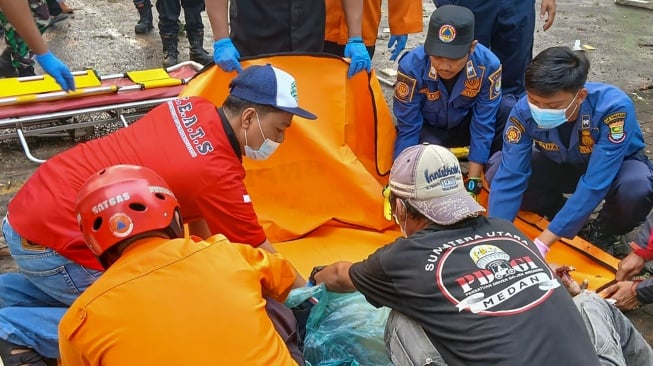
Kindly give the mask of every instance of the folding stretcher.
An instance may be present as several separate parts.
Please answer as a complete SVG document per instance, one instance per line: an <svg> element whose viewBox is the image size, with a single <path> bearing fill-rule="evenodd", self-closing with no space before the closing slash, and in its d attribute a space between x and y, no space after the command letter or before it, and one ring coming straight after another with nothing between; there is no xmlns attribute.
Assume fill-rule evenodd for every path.
<svg viewBox="0 0 653 366"><path fill-rule="evenodd" d="M154 69L99 76L92 69L74 73L77 90L66 94L49 75L19 78L0 79L0 140L18 138L27 158L40 164L43 160L32 155L26 136L60 136L66 131L72 131L103 124L116 123L125 126L142 116L150 109L160 103L176 97L186 83L202 69L202 65L189 61L174 66L167 69Z"/></svg>

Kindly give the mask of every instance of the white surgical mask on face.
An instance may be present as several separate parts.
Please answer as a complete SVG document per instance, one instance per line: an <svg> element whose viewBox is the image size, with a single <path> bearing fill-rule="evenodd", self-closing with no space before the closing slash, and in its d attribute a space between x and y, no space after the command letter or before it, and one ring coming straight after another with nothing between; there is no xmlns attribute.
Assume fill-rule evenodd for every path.
<svg viewBox="0 0 653 366"><path fill-rule="evenodd" d="M245 130L245 155L249 158L255 160L265 160L269 158L276 150L279 147L280 143L266 138L263 132L259 118L257 112L256 114L257 122L261 133L264 139L264 141L258 149L254 149L247 145L247 130Z"/></svg>
<svg viewBox="0 0 653 366"><path fill-rule="evenodd" d="M578 91L567 107L563 109L546 109L540 108L528 101L530 111L533 118L539 127L543 129L551 129L559 126L567 121L567 112L568 108L572 105L578 95ZM571 114L575 113L578 104L577 103Z"/></svg>

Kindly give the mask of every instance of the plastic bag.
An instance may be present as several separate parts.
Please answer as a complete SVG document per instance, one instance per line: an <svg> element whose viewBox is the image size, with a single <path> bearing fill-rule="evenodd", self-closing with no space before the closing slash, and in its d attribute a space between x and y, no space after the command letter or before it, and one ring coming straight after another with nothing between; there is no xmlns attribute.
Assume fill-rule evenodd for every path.
<svg viewBox="0 0 653 366"><path fill-rule="evenodd" d="M292 290L286 303L290 307L304 301L310 297L318 298L318 303L314 305L308 317L304 342L304 355L308 365L317 366L355 366L364 365L393 366L386 353L384 341L384 331L390 308L376 308L368 303L362 294L358 292L339 294L326 291L323 285Z"/></svg>

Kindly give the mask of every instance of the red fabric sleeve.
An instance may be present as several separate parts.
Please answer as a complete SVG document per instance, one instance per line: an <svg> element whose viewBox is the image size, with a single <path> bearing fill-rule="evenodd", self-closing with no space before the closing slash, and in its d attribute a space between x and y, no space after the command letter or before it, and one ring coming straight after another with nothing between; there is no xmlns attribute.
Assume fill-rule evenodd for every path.
<svg viewBox="0 0 653 366"><path fill-rule="evenodd" d="M212 184L204 190L197 203L201 216L205 219L212 234L223 234L232 242L258 246L266 240L265 232L259 223L252 204L240 174L232 170L222 171L219 180L214 180L217 184Z"/></svg>

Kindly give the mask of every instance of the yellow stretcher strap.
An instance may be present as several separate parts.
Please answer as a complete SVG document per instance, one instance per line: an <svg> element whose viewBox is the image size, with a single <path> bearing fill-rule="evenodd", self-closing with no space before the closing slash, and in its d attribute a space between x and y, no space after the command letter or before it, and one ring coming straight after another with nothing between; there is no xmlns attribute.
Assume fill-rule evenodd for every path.
<svg viewBox="0 0 653 366"><path fill-rule="evenodd" d="M0 79L0 98L21 96L23 95L38 94L61 91L61 87L56 83L55 79L48 75L39 75L30 77L10 78ZM74 73L74 75L76 89L101 86L101 82L99 78L93 70L88 70Z"/></svg>
<svg viewBox="0 0 653 366"><path fill-rule="evenodd" d="M152 69L135 71L127 72L127 77L133 82L142 85L146 89L161 87L176 86L182 84L182 80L170 77L166 70L162 68Z"/></svg>

